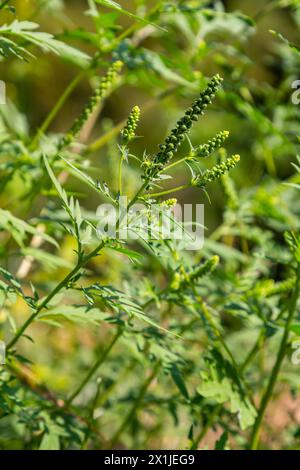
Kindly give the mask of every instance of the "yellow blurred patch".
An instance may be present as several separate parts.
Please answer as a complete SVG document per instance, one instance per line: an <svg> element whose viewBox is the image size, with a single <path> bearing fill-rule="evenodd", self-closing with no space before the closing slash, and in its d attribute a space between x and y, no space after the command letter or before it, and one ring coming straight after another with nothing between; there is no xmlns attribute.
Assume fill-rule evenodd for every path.
<svg viewBox="0 0 300 470"><path fill-rule="evenodd" d="M17 16L19 20L29 19L36 10L37 8L37 2L34 0L17 0L14 2L16 7L17 12Z"/></svg>

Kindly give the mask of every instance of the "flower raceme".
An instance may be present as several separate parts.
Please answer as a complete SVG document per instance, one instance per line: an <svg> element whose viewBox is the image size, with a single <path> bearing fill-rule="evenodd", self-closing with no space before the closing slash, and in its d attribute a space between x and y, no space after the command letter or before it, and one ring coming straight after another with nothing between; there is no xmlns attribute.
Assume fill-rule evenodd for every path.
<svg viewBox="0 0 300 470"><path fill-rule="evenodd" d="M214 138L210 140L206 143L201 145L195 149L194 150L191 154L192 157L205 158L209 157L211 154L221 147L225 141L229 136L229 132L227 131L220 131Z"/></svg>
<svg viewBox="0 0 300 470"><path fill-rule="evenodd" d="M214 271L219 263L219 256L215 255L200 265L195 267L188 273L182 273L176 272L172 281L171 285L171 289L178 290L183 287L198 281L200 279Z"/></svg>
<svg viewBox="0 0 300 470"><path fill-rule="evenodd" d="M201 175L197 175L191 182L192 186L196 186L202 188L206 186L206 184L214 181L218 179L229 171L236 166L236 165L240 160L240 155L234 155L225 161L212 167L212 168L206 171Z"/></svg>
<svg viewBox="0 0 300 470"><path fill-rule="evenodd" d="M177 121L176 127L172 129L170 135L167 136L163 144L159 146L160 150L154 157L152 160L145 160L144 163L145 170L144 178L149 179L154 178L174 156L185 137L190 131L193 125L199 118L199 116L203 115L205 110L214 98L216 93L223 80L218 74L211 79L206 88L186 111L184 116Z"/></svg>
<svg viewBox="0 0 300 470"><path fill-rule="evenodd" d="M135 133L140 117L140 108L136 105L132 110L127 120L127 122L121 134L122 136L122 144L126 145L128 143L135 137Z"/></svg>
<svg viewBox="0 0 300 470"><path fill-rule="evenodd" d="M73 140L74 140L97 107L101 100L105 98L108 94L115 82L116 78L120 72L122 68L123 64L121 61L117 61L112 64L108 70L106 75L101 79L99 84L90 98L86 106L81 113L77 119L76 119L68 133L63 137L59 143L58 148L59 151L71 144Z"/></svg>
<svg viewBox="0 0 300 470"><path fill-rule="evenodd" d="M199 266L194 268L194 269L188 276L189 281L192 282L197 281L201 278L213 272L216 268L220 261L219 256L215 255L208 260L204 263Z"/></svg>

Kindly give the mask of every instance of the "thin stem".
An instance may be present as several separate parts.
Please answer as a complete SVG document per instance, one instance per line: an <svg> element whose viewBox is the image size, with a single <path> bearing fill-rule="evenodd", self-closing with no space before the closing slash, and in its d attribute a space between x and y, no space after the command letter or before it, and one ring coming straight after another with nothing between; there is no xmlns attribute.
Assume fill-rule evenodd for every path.
<svg viewBox="0 0 300 470"><path fill-rule="evenodd" d="M13 338L8 344L6 350L9 351L15 344L18 340L24 333L30 325L44 308L45 308L52 299L69 281L79 270L79 265L76 265L76 267L57 285L49 294L43 301L34 313L26 320L22 326L17 332Z"/></svg>
<svg viewBox="0 0 300 470"><path fill-rule="evenodd" d="M217 405L214 409L214 410L210 415L206 423L201 430L194 440L190 448L190 450L197 450L201 442L213 424L216 417L220 413L222 409L222 405Z"/></svg>
<svg viewBox="0 0 300 470"><path fill-rule="evenodd" d="M140 26L138 22L134 23L125 30L118 36L114 42L114 43L110 49L111 50L119 43L130 35L135 32L138 27Z"/></svg>
<svg viewBox="0 0 300 470"><path fill-rule="evenodd" d="M118 170L118 190L120 197L122 194L122 178L123 160L124 160L123 153L125 151L126 147L124 146L121 147L121 152L119 161Z"/></svg>
<svg viewBox="0 0 300 470"><path fill-rule="evenodd" d="M89 145L87 147L84 152L86 155L96 151L103 147L105 145L115 136L120 132L128 120L124 119L103 135Z"/></svg>
<svg viewBox="0 0 300 470"><path fill-rule="evenodd" d="M210 313L205 302L203 301L202 297L198 295L195 286L192 286L195 297L199 303L202 312L206 320L210 326L214 334L221 345L227 354L231 362L232 367L234 368L239 378L241 384L247 392L247 396L252 405L254 406L253 400L251 395L251 391L248 386L244 379L239 373L239 367L231 351L227 345L218 328L215 323L213 318Z"/></svg>
<svg viewBox="0 0 300 470"><path fill-rule="evenodd" d="M131 25L116 38L111 45L109 49L110 50L111 50L115 49L118 44L133 33L143 25L144 24L137 21ZM147 14L144 19L146 20L149 18L159 10L161 3L162 2L158 2Z"/></svg>
<svg viewBox="0 0 300 470"><path fill-rule="evenodd" d="M149 197L158 197L169 194L183 190L188 188L192 185L188 184L185 184L171 189L162 191L163 192L153 193L149 194Z"/></svg>
<svg viewBox="0 0 300 470"><path fill-rule="evenodd" d="M39 140L45 133L56 116L65 103L66 101L78 84L82 79L84 75L83 71L77 75L71 82L67 87L54 106L42 124L39 128L31 143L31 149L34 149Z"/></svg>
<svg viewBox="0 0 300 470"><path fill-rule="evenodd" d="M149 183L149 179L147 179L143 184L129 203L127 207L127 211L133 206L140 196L142 192L146 189Z"/></svg>
<svg viewBox="0 0 300 470"><path fill-rule="evenodd" d="M300 283L300 266L298 266L297 278L293 294L290 303L288 317L285 326L283 335L278 352L276 361L273 368L267 387L262 397L257 416L252 432L250 443L250 449L254 450L258 449L262 422L269 402L271 400L273 393L279 374L283 360L284 360L289 336L291 323L292 323L297 304L297 301L299 297Z"/></svg>
<svg viewBox="0 0 300 470"><path fill-rule="evenodd" d="M122 333L122 329L120 328L117 332L108 346L97 360L94 365L89 371L88 373L80 384L70 397L68 399L65 403L65 407L68 408L72 403L75 399L81 392L85 386L96 372L106 359L111 350L121 335Z"/></svg>
<svg viewBox="0 0 300 470"><path fill-rule="evenodd" d="M263 6L263 8L258 11L254 16L253 19L257 22L261 20L265 15L278 7L279 2L277 0L273 0L275 1L272 1Z"/></svg>
<svg viewBox="0 0 300 470"><path fill-rule="evenodd" d="M262 346L265 339L265 332L261 332L257 340L245 359L243 363L239 366L239 372L242 373L245 371L248 366L252 361Z"/></svg>
<svg viewBox="0 0 300 470"><path fill-rule="evenodd" d="M208 309L206 304L203 300L202 297L199 296L196 291L195 286L192 286L193 291L195 296L199 303L202 312L206 320L210 326L214 334L218 340L222 345L224 349L227 353L232 362L232 363L237 370L238 366L232 353L225 342L211 315Z"/></svg>
<svg viewBox="0 0 300 470"><path fill-rule="evenodd" d="M89 420L94 423L94 419L95 409L96 408L100 392L101 385L101 381L100 378L97 382L97 387L95 395L91 405L89 416ZM91 430L88 426L88 428L86 432L85 437L83 441L81 446L81 450L85 450L87 448L89 440L91 434Z"/></svg>
<svg viewBox="0 0 300 470"><path fill-rule="evenodd" d="M131 361L128 367L125 369L119 374L118 375L118 379L112 382L107 388L107 389L100 394L99 399L97 403L99 407L106 403L108 399L111 395L114 390L120 383L124 383L125 380L129 373L132 373L133 369L134 369L135 365L133 361Z"/></svg>
<svg viewBox="0 0 300 470"><path fill-rule="evenodd" d="M142 386L133 406L129 411L124 420L114 435L111 440L111 448L113 448L116 443L123 432L128 426L132 420L138 410L145 395L149 387L153 380L156 376L159 371L161 363L157 362L151 374L146 380Z"/></svg>
<svg viewBox="0 0 300 470"><path fill-rule="evenodd" d="M191 155L189 152L189 154L174 162L168 165L162 170L163 172L168 171L178 165L182 163L187 160L191 159Z"/></svg>
<svg viewBox="0 0 300 470"><path fill-rule="evenodd" d="M64 288L68 283L90 259L97 255L103 248L105 244L103 240L90 254L85 257L82 257L72 271L54 288L42 302L35 312L27 319L10 342L8 344L6 350L9 351L16 343L20 337L24 334L27 329L43 309L47 307L47 306L54 296Z"/></svg>
<svg viewBox="0 0 300 470"><path fill-rule="evenodd" d="M118 190L120 197L122 194L122 173L123 161L123 157L121 156L119 161L118 174Z"/></svg>

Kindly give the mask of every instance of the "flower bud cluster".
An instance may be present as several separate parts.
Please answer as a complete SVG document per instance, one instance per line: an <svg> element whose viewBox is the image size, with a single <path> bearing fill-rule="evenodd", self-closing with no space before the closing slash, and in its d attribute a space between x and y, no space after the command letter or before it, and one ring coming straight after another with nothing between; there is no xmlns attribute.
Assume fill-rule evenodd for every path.
<svg viewBox="0 0 300 470"><path fill-rule="evenodd" d="M197 175L191 182L192 186L196 186L202 188L206 186L206 184L214 181L218 179L236 166L236 165L240 160L240 155L234 155L223 162L214 166L209 170L205 171L205 173L201 175Z"/></svg>
<svg viewBox="0 0 300 470"><path fill-rule="evenodd" d="M106 97L112 86L123 65L122 61L117 61L112 64L108 70L107 74L102 78L99 84L90 98L86 106L83 110L79 116L75 121L69 131L61 140L58 147L58 150L61 150L71 144L71 143L76 137L82 129L85 124L94 111L101 100Z"/></svg>
<svg viewBox="0 0 300 470"><path fill-rule="evenodd" d="M229 132L227 131L221 131L221 132L217 134L214 138L210 140L206 143L196 148L193 154L194 157L205 158L209 157L213 152L221 147L225 141L229 136Z"/></svg>
<svg viewBox="0 0 300 470"><path fill-rule="evenodd" d="M132 110L127 120L127 122L124 128L121 133L122 137L122 144L126 145L128 143L135 137L135 133L140 117L140 108L136 105Z"/></svg>
<svg viewBox="0 0 300 470"><path fill-rule="evenodd" d="M163 144L159 146L160 150L151 161L147 160L144 165L145 169L144 177L150 179L155 177L174 156L185 137L190 131L193 125L199 118L199 116L203 115L205 110L214 98L216 93L223 80L218 74L212 78L207 87L186 111L184 116L180 119L178 121L175 128L173 128L169 136L167 136Z"/></svg>

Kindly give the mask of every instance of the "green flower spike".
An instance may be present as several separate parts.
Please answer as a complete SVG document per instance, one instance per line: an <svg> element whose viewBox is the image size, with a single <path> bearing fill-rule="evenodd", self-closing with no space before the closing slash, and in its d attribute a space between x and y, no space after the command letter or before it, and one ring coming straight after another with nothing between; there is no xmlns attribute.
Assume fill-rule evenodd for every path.
<svg viewBox="0 0 300 470"><path fill-rule="evenodd" d="M193 270L188 276L190 282L196 281L210 273L214 271L219 263L220 259L219 256L215 255L216 256L213 256L203 264Z"/></svg>
<svg viewBox="0 0 300 470"><path fill-rule="evenodd" d="M214 181L218 179L236 166L236 165L240 160L240 155L234 155L225 161L221 163L216 165L212 168L201 175L197 175L192 181L192 185L202 188L206 186L206 184Z"/></svg>
<svg viewBox="0 0 300 470"><path fill-rule="evenodd" d="M86 106L83 110L78 118L76 119L68 133L62 138L58 146L59 151L71 144L76 137L82 129L85 124L96 108L100 101L106 97L110 91L114 83L116 78L120 72L123 65L122 61L117 61L112 64L108 70L107 74L102 78L99 84L90 98Z"/></svg>
<svg viewBox="0 0 300 470"><path fill-rule="evenodd" d="M197 281L201 278L213 272L216 268L220 261L219 256L215 255L208 260L199 266L195 267L192 271L188 273L184 273L176 272L174 275L171 285L171 289L177 290L189 284L191 284Z"/></svg>
<svg viewBox="0 0 300 470"><path fill-rule="evenodd" d="M207 107L213 100L216 92L222 83L223 79L217 74L212 78L207 87L186 111L184 116L180 119L178 121L175 128L171 130L170 135L165 139L164 143L159 146L160 150L154 157L150 163L147 161L145 165L145 177L149 179L155 177L174 156L185 137L190 131L193 125L204 112Z"/></svg>
<svg viewBox="0 0 300 470"><path fill-rule="evenodd" d="M205 144L201 145L194 150L194 152L192 152L192 156L195 157L201 158L205 158L209 157L212 153L221 147L225 141L229 136L229 132L227 131L221 131L221 132L217 134L214 138L210 140Z"/></svg>
<svg viewBox="0 0 300 470"><path fill-rule="evenodd" d="M128 118L126 125L121 133L122 137L122 144L126 145L128 143L135 137L135 133L140 117L140 108L136 105L132 110Z"/></svg>

